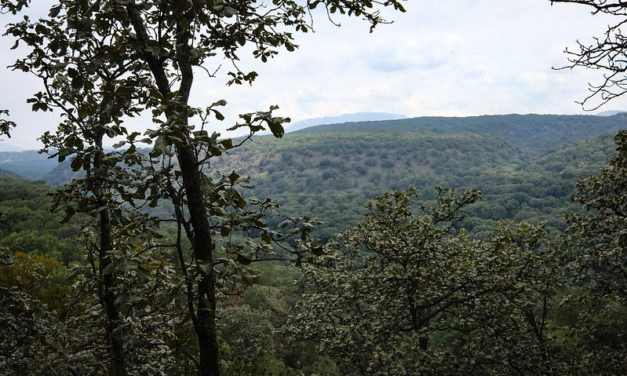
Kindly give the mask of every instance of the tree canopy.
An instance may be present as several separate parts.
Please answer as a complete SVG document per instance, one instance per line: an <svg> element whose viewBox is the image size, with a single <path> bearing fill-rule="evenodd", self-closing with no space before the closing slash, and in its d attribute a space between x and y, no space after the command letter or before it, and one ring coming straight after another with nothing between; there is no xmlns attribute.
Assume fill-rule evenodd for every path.
<svg viewBox="0 0 627 376"><path fill-rule="evenodd" d="M34 74L42 80L44 89L29 99L34 111L61 110L63 119L56 134L45 134L44 140L52 154L62 160L71 156L73 170L83 169L87 174L75 184L59 191L57 202L70 217L79 209L97 215L98 258L99 292L108 320L106 331L112 354L111 372L119 376L127 374L125 339L121 326L124 320L115 287L122 283L115 271L116 240L114 227L136 222L126 220L120 209L135 206L136 200L146 200L151 206L161 199L170 200L174 206L179 229L176 248L187 291L187 303L198 346L198 375L218 375L220 371L216 323L218 275L216 247L220 236L229 236L233 230L248 227L236 214L248 204L234 187L239 177L234 173L214 181L206 173L211 158L237 146L229 139L219 140L217 132L210 133L211 121L224 119L218 108L227 104L218 96L203 109L188 106L196 68L200 68L210 76L225 62L230 63L228 84L253 83L258 73L240 68L241 51L252 51L252 57L266 62L284 48L288 51L295 50L294 33L311 31L311 10L321 6L329 15L337 13L361 17L373 27L384 21L380 14L380 8L390 7L404 12L399 0L371 1L315 0L304 3L280 0L267 4L250 1L145 1L138 3L133 0L91 1L60 0L53 3L47 17L32 21L28 15L29 0L1 0L1 9L15 14L26 13L22 20L9 25L6 33L16 38L16 45L26 45L29 49L27 56L16 61L12 68ZM267 128L277 137L283 136L282 124L290 119L272 116L273 107L268 111L240 115L240 122L229 129L248 128L251 135ZM142 160L134 150L139 134L127 132L123 120L149 110L157 128L147 132L144 141L153 145L148 160ZM131 146L122 152L105 152L102 145L104 138L120 138ZM181 230L190 242L193 257L186 258L181 247ZM272 241L267 232L261 231L266 242ZM222 222L219 215L228 216L233 220ZM234 263L250 259L235 256ZM194 274L187 273L190 258ZM132 172L150 173L141 177ZM230 248L243 253L249 250Z"/></svg>
<svg viewBox="0 0 627 376"><path fill-rule="evenodd" d="M325 250L326 254L320 261L322 268L307 267L302 281L308 286L289 330L294 338L316 340L320 350L337 360L346 375L419 375L554 374L561 366L553 351L548 328L548 314L564 281L559 251L551 247L541 226L510 223L497 224L484 241L471 240L460 225L466 207L481 198L478 190L459 194L452 190L439 189L436 203L432 206L416 203L417 191L386 193L368 204L368 211L362 223L338 236Z"/></svg>

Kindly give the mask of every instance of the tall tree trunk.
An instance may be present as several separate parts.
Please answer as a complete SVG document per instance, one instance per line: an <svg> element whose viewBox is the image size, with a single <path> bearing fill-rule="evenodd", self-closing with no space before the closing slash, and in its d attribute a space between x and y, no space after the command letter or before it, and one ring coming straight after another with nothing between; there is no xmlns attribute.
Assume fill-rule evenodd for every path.
<svg viewBox="0 0 627 376"><path fill-rule="evenodd" d="M218 343L215 320L216 312L215 274L213 270L213 253L214 245L201 186L200 172L198 168L194 145L190 144L188 137L183 137L182 144L178 144L176 150L182 177L193 234L192 245L196 262L206 267L197 284L198 298L196 312L192 313L194 327L199 347L199 376L220 376ZM168 123L187 126L188 118L186 109L193 80L193 72L189 59L190 49L188 42L191 36L187 26L181 24L177 26L177 63L181 72L181 80L175 108L169 108L166 112ZM145 48L140 51L143 58L149 66L157 87L163 97L168 99L171 95L170 83L166 72L167 68L163 60L154 55L149 49ZM134 1L129 1L126 5L126 10L138 40L144 47L154 43L147 31L141 15ZM193 15L193 9L189 8L185 12L185 17L189 23Z"/></svg>
<svg viewBox="0 0 627 376"><path fill-rule="evenodd" d="M102 303L107 316L106 333L111 346L112 366L109 373L116 376L126 376L126 356L124 350L124 338L122 330L120 328L121 323L119 310L115 302L115 295L114 291L115 283L115 279L114 274L110 271L105 274L105 269L112 263L111 256L107 253L113 249L113 239L112 235L110 215L104 195L105 192L101 166L103 153L102 144L102 135L96 141L97 150L94 159L93 167L95 172L93 192L96 198L100 210L99 215L99 232L100 240L98 253L100 275L103 279L99 289Z"/></svg>
<svg viewBox="0 0 627 376"><path fill-rule="evenodd" d="M215 275L213 268L213 250L215 246L212 239L205 205L200 183L200 174L197 168L195 155L188 146L177 148L177 154L182 174L187 199L187 203L194 235L193 244L194 254L197 263L207 266L197 284L198 292L198 299L194 323L194 328L198 339L199 353L199 376L216 376L220 375L219 362L219 355L215 319L216 308Z"/></svg>

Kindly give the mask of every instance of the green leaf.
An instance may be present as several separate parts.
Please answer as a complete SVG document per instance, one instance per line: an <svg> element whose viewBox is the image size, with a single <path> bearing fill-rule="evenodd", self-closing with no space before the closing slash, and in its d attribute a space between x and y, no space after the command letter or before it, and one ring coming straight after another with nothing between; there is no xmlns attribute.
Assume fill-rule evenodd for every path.
<svg viewBox="0 0 627 376"><path fill-rule="evenodd" d="M266 232L265 232L261 235L261 239L267 244L271 244L272 242L272 237Z"/></svg>
<svg viewBox="0 0 627 376"><path fill-rule="evenodd" d="M215 116L217 120L222 121L225 119L224 115L220 112L216 110L211 110L213 111Z"/></svg>
<svg viewBox="0 0 627 376"><path fill-rule="evenodd" d="M315 256L321 256L325 254L324 249L325 248L321 245L317 245L319 246L312 246L311 251Z"/></svg>
<svg viewBox="0 0 627 376"><path fill-rule="evenodd" d="M228 177L231 184L233 184L238 180L240 176L233 170L229 176Z"/></svg>
<svg viewBox="0 0 627 376"><path fill-rule="evenodd" d="M81 77L79 76L75 76L77 77L72 78L71 84L73 89L78 90L80 90L83 86L83 81Z"/></svg>
<svg viewBox="0 0 627 376"><path fill-rule="evenodd" d="M75 213L75 211L73 208L69 207L65 209L65 215L61 221L59 222L64 223L68 223Z"/></svg>
<svg viewBox="0 0 627 376"><path fill-rule="evenodd" d="M184 295L177 295L175 299L174 300L175 306L179 309L185 309L187 304L187 297Z"/></svg>
<svg viewBox="0 0 627 376"><path fill-rule="evenodd" d="M282 138L284 134L285 131L283 127L280 122L274 121L269 121L268 124L273 135L278 138Z"/></svg>
<svg viewBox="0 0 627 376"><path fill-rule="evenodd" d="M232 139L228 138L221 141L220 142L226 150L232 149L233 147L233 143Z"/></svg>
<svg viewBox="0 0 627 376"><path fill-rule="evenodd" d="M252 262L252 258L240 253L238 253L237 256L237 261L242 264L244 265L248 265Z"/></svg>
<svg viewBox="0 0 627 376"><path fill-rule="evenodd" d="M72 159L71 166L71 167L74 172L78 171L81 168L83 161L82 157L78 155L77 155Z"/></svg>
<svg viewBox="0 0 627 376"><path fill-rule="evenodd" d="M231 17L237 14L238 14L238 10L231 7L227 6L224 9L224 15L227 17Z"/></svg>
<svg viewBox="0 0 627 376"><path fill-rule="evenodd" d="M61 8L61 5L56 5L52 7L51 6L49 13L49 17L53 18L57 17L60 12Z"/></svg>

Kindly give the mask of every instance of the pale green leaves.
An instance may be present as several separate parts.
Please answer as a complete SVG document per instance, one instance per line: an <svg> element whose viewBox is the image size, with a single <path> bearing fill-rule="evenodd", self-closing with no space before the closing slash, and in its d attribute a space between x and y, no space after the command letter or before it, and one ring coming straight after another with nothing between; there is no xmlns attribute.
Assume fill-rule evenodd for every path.
<svg viewBox="0 0 627 376"><path fill-rule="evenodd" d="M239 117L244 123L238 123L227 130L232 131L241 128L248 128L251 135L257 132L269 129L275 137L280 138L284 135L284 131L283 124L291 122L291 118L273 116L273 112L278 109L278 106L271 106L269 111L261 111L253 113L240 114Z"/></svg>
<svg viewBox="0 0 627 376"><path fill-rule="evenodd" d="M546 361L548 337L543 321L552 298L563 282L558 254L551 250L541 226L509 223L497 225L485 241L472 240L459 226L465 207L480 198L478 190L457 194L454 190L439 188L435 205L417 207L413 201L419 195L415 189L386 193L370 203L364 222L330 242L316 264L324 268L305 267L303 281L309 286L289 328L294 338L318 341L320 351L335 357L346 372L357 367L364 374L374 375L457 374L508 374ZM542 301L545 307L537 310Z"/></svg>
<svg viewBox="0 0 627 376"><path fill-rule="evenodd" d="M615 296L623 301L627 298L625 294L627 283L627 141L627 131L620 131L616 136L617 154L601 172L598 176L592 176L580 181L577 185L578 193L573 196L573 200L583 205L587 212L583 214L570 214L567 218L569 229L574 236L580 248L575 256L577 279L588 284L597 294Z"/></svg>

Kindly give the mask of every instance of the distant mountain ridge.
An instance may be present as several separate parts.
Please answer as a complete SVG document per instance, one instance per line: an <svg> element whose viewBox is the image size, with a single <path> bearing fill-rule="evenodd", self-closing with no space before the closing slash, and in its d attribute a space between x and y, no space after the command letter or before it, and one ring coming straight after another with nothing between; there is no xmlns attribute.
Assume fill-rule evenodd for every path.
<svg viewBox="0 0 627 376"><path fill-rule="evenodd" d="M627 128L627 118L622 113L611 116L579 115L568 115L511 114L507 115L489 115L465 117L419 117L385 121L357 122L338 124L319 125L300 130L295 133L320 133L333 131L348 132L405 132L466 133L490 135L504 139L520 146L527 147L536 152L542 152L559 145Z"/></svg>
<svg viewBox="0 0 627 376"><path fill-rule="evenodd" d="M495 137L504 141L516 148L524 148L526 157L543 153L567 143L601 135L627 128L627 117L622 114L610 116L578 115L545 115L529 114L527 115L490 115L467 117L420 117L377 121L373 120L316 125L290 132L283 139L270 143L278 147L287 146L298 138L307 148L308 137L295 137L299 135L326 135L327 143L333 143L337 133L348 133L356 137L375 136L383 132L402 141L404 136L398 134L403 132L431 134L474 134ZM69 181L75 176L67 164L59 165L56 161L34 151L0 152L0 168L33 180L42 179L53 185L59 185ZM352 114L338 117L311 119L312 121L346 120L360 114ZM384 113L364 113L372 120L375 116L404 116ZM253 143L264 144L272 136L258 136ZM270 151L262 148L257 151L264 155ZM342 137L342 142L352 142L350 137ZM248 165L245 160L242 166ZM259 155L257 159L261 159L263 155Z"/></svg>
<svg viewBox="0 0 627 376"><path fill-rule="evenodd" d="M48 173L57 167L58 163L56 159L49 159L47 155L41 154L37 151L33 150L28 150L26 151L0 152L0 168L6 170L10 171L30 180L38 180L43 178Z"/></svg>
<svg viewBox="0 0 627 376"><path fill-rule="evenodd" d="M609 110L607 111L600 112L594 115L597 116L612 116L620 114L624 114L623 115L627 114L627 111Z"/></svg>
<svg viewBox="0 0 627 376"><path fill-rule="evenodd" d="M379 112L360 112L358 113L345 114L337 116L330 116L308 119L295 122L286 128L286 132L292 132L318 125L338 124L342 123L355 122L380 121L390 120L405 119L408 117L402 114L398 114Z"/></svg>

